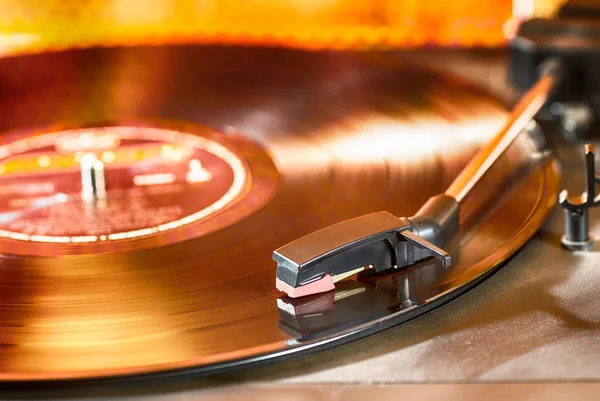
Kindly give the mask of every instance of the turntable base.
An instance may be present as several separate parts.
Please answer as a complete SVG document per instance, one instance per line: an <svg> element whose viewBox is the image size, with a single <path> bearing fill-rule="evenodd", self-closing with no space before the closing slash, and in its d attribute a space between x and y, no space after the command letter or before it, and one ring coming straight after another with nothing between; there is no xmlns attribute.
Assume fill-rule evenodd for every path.
<svg viewBox="0 0 600 401"><path fill-rule="evenodd" d="M600 299L596 296L600 283L600 244L588 253L572 253L559 247L563 224L561 210L555 209L544 226L509 263L473 290L421 317L368 338L294 360L202 379L190 377L173 380L151 380L137 383L88 388L65 388L43 389L44 396L83 398L92 394L121 400L145 397L158 400L191 399L265 399L265 391L276 400L286 395L318 400L328 396L343 399L364 399L365 395L395 398L400 394L409 395L414 391L431 398L452 394L463 399L480 399L483 393L489 399L506 399L508 395L527 395L547 400L565 394L591 397L597 393L600 386L594 383L516 384L493 384L497 382L600 381ZM567 189L576 193L584 185L579 179L583 170L583 156L578 154L579 148L561 147L558 156L563 162L563 181ZM600 235L600 210L591 210L591 234ZM485 60L493 65L498 77L502 72L503 54ZM2 398L20 397L31 391L1 392ZM466 60L457 53L448 55L460 65ZM381 383L395 386L388 387L368 386ZM483 74L490 70L483 68L479 71ZM468 55L470 64L475 56ZM448 63L448 69L458 64Z"/></svg>

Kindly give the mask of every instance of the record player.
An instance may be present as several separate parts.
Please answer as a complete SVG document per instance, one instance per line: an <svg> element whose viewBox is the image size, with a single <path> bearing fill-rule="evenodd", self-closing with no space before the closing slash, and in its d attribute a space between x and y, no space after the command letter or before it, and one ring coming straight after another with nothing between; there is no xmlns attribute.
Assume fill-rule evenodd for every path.
<svg viewBox="0 0 600 401"><path fill-rule="evenodd" d="M572 1L558 7L553 19L522 18L523 3L498 2L494 19L488 9L457 8L453 23L441 24L433 6L422 20L401 19L394 5L348 4L306 5L299 14L281 5L257 30L229 21L240 10L230 5L183 3L180 8L157 4L142 20L131 23L140 2L93 2L72 12L73 30L59 35L60 17L54 24L20 18L30 7L12 3L0 63L0 254L0 384L4 397L82 397L92 394L114 397L263 397L268 390L279 396L360 397L364 394L387 396L414 390L398 383L418 383L423 395L452 390L473 398L479 390L503 395L517 390L496 382L531 383L520 390L542 396L570 390L586 396L595 386L563 383L598 380L596 288L598 283L597 197L594 146L597 142L599 9L594 2ZM196 21L173 29L149 26L168 15L174 21ZM88 29L89 16L114 23ZM439 30L406 30L409 20L420 26L438 26ZM289 15L289 26L279 28L280 14ZM249 10L247 21L263 17ZM381 383L399 387L361 387ZM339 26L330 23L345 15Z"/></svg>

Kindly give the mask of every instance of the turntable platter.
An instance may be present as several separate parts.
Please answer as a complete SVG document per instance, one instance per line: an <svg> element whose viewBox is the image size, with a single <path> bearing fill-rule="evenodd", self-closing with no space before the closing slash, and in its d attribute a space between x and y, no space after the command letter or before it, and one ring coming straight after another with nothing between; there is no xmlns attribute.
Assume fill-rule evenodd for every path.
<svg viewBox="0 0 600 401"><path fill-rule="evenodd" d="M529 138L514 144L502 165L522 177L510 185L516 196L499 198L483 211L478 198L463 218L465 228L451 250L456 261L450 270L441 270L434 261L425 261L405 270L377 276L366 274L342 282L336 291L291 301L275 290L272 251L295 238L340 221L378 210L410 216L431 196L444 191L476 149L502 125L507 114L505 108L479 88L461 80L424 69L386 54L316 52L234 47L167 46L66 51L0 60L0 78L7 88L0 95L0 193L0 248L4 254L0 279L0 380L9 381L83 379L214 371L288 356L337 344L381 330L422 313L462 293L492 272L536 231L555 202L558 177L553 161L529 150ZM90 196L86 191L85 176L94 183ZM83 159L94 156L87 170Z"/></svg>

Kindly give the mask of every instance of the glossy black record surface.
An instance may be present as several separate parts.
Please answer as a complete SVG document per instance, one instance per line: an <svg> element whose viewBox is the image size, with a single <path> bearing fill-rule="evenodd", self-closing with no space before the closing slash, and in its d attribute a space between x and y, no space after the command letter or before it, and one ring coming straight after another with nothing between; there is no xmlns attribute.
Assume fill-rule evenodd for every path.
<svg viewBox="0 0 600 401"><path fill-rule="evenodd" d="M2 145L20 138L73 128L118 126L161 127L211 139L243 159L251 177L247 188L227 210L220 210L200 220L171 230L100 246L93 254L74 244L37 244L1 237L0 308L0 379L6 381L110 378L141 374L212 371L328 346L372 333L415 316L454 297L494 270L526 241L542 223L556 196L557 174L551 158L542 157L525 137L518 141L466 202L461 235L451 249L454 265L443 271L433 260L381 276L363 274L340 283L336 291L292 301L274 289L275 264L271 259L272 250L309 232L358 215L383 209L400 216L410 216L431 196L444 191L477 148L502 125L507 111L480 89L461 80L431 72L385 54L308 52L261 48L168 46L82 50L0 59L0 125Z"/></svg>

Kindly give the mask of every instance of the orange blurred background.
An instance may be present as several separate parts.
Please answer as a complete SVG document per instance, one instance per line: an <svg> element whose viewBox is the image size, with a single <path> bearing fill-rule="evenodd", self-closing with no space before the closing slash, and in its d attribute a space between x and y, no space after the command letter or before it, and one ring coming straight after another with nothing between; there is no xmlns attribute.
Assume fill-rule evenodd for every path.
<svg viewBox="0 0 600 401"><path fill-rule="evenodd" d="M429 45L442 46L498 46L506 41L503 30L511 20L551 15L564 0L121 0L0 0L0 55L14 54L70 47L164 43L234 43L289 46L313 49L324 48L399 48Z"/></svg>

